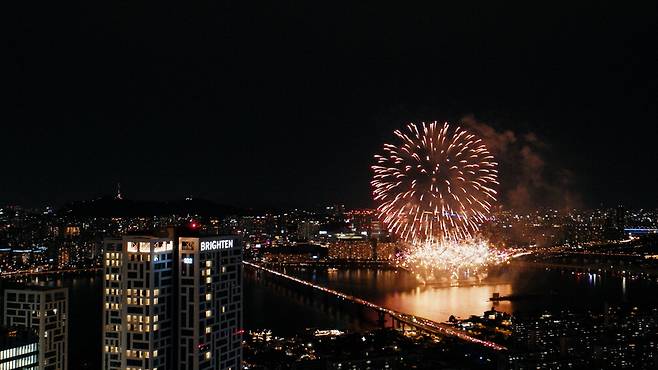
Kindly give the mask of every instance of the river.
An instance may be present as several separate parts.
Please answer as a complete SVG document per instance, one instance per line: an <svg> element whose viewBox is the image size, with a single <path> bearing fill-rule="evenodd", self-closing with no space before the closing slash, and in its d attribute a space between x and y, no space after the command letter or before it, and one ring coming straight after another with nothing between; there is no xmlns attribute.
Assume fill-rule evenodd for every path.
<svg viewBox="0 0 658 370"><path fill-rule="evenodd" d="M287 268L285 272L371 301L385 307L443 322L451 315L462 317L481 314L493 306L499 311L514 312L564 308L602 310L605 304L630 303L636 305L658 305L657 280L609 275L580 273L509 266L492 272L483 284L456 286L422 285L412 276L404 271L351 268L332 270L326 268ZM308 327L333 328L353 330L367 329L376 326L374 314L352 307L337 307L318 295L309 295L288 284L273 283L266 275L246 271L244 282L244 329L270 328L280 335L291 334ZM55 284L70 287L70 348L71 370L100 368L101 333L101 291L102 281L100 276L76 276L57 280ZM503 295L526 295L525 299L493 303L488 300L494 292Z"/></svg>

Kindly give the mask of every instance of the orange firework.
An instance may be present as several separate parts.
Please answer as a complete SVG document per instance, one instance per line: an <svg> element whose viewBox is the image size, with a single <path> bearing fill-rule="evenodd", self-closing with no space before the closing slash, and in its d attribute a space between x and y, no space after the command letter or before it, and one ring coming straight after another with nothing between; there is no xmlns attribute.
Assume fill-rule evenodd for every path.
<svg viewBox="0 0 658 370"><path fill-rule="evenodd" d="M374 174L372 182L374 199L378 204L379 215L390 231L414 245L440 244L447 242L455 242L472 238L482 222L486 220L496 199L497 164L481 139L459 127L452 128L448 123L441 124L433 123L409 124L404 132L398 130L394 132L400 142L396 145L384 144L384 155L374 155L377 163L372 167Z"/></svg>

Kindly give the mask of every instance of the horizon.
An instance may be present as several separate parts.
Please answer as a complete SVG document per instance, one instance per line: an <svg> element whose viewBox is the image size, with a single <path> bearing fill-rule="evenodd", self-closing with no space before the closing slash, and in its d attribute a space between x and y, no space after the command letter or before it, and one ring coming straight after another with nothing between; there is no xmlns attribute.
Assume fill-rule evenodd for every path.
<svg viewBox="0 0 658 370"><path fill-rule="evenodd" d="M200 201L209 202L216 206L234 208L241 211L246 211L264 213L291 211L297 210L308 211L320 211L327 207L340 205L345 207L346 210L376 210L376 206L355 206L340 202L327 202L310 205L288 205L260 206L240 205L218 202L214 200L200 197L195 197L187 195L176 198L157 199L153 198L142 199L126 197L117 200L116 195L108 194L101 194L87 199L71 200L59 205L55 205L51 203L46 203L38 205L31 205L16 203L4 203L0 204L0 208L20 207L24 209L40 210L50 208L57 212L68 207L103 200L108 200L120 202L150 203L163 204L190 201ZM497 210L492 213L503 211L511 211L520 214L527 214L535 212L548 211L555 211L563 213L573 212L603 210L609 210L621 207L627 210L658 210L658 207L636 207L618 203L611 203L575 208L561 209L548 206L544 206L533 208L517 209L498 204Z"/></svg>

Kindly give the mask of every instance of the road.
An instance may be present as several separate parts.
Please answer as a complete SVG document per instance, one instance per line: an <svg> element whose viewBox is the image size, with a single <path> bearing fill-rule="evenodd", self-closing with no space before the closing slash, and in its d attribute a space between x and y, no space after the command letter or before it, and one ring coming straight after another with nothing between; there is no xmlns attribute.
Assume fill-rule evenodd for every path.
<svg viewBox="0 0 658 370"><path fill-rule="evenodd" d="M97 272L102 271L103 267L92 267L88 268L71 269L51 270L45 270L41 271L25 270L1 273L0 277L29 276L44 275L54 274L71 273L93 272Z"/></svg>

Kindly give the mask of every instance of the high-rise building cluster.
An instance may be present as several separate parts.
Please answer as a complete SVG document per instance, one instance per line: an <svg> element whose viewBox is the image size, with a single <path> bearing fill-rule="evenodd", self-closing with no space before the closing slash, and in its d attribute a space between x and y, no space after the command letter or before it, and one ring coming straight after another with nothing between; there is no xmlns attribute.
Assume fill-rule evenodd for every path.
<svg viewBox="0 0 658 370"><path fill-rule="evenodd" d="M658 309L642 309L634 307L607 306L603 312L593 312L577 313L566 310L519 318L514 321L511 350L507 357L506 366L511 369L532 368L550 369L565 368L590 369L598 368L653 369L658 368Z"/></svg>
<svg viewBox="0 0 658 370"><path fill-rule="evenodd" d="M393 242L379 242L375 240L344 240L338 239L333 241L328 242L327 245L329 252L329 258L339 260L366 260L389 261L393 261L399 248L398 244Z"/></svg>
<svg viewBox="0 0 658 370"><path fill-rule="evenodd" d="M490 223L485 225L485 232L491 241L498 245L513 247L533 246L546 247L561 245L570 245L574 246L595 243L611 242L627 238L630 232L636 230L654 233L658 230L658 210L646 209L629 210L622 206L612 208L573 210L568 211L553 209L536 210L522 213L509 210L502 210L496 213Z"/></svg>
<svg viewBox="0 0 658 370"><path fill-rule="evenodd" d="M34 270L58 270L99 268L103 261L103 239L107 237L119 237L126 234L145 233L163 229L171 225L179 226L193 224L199 231L207 234L240 236L248 258L261 248L293 245L297 243L319 243L332 248L329 258L366 258L367 248L341 246L343 241L355 240L377 240L379 247L395 241L373 209L346 209L341 204L312 209L295 209L277 212L265 212L253 214L224 214L220 216L191 212L185 209L160 210L152 216L135 215L129 200L115 198L109 201L101 198L78 207L77 211L56 211L50 208L29 209L18 206L5 206L0 209L0 273ZM561 246L576 246L609 242L627 238L629 233L658 233L658 210L615 207L601 209L570 211L548 209L525 212L500 210L484 225L483 232L495 246L527 248ZM119 207L123 215L95 214L92 210L110 206ZM377 259L385 259L392 254L377 250Z"/></svg>
<svg viewBox="0 0 658 370"><path fill-rule="evenodd" d="M126 236L121 239L105 240L103 318L103 370L155 370L173 369L188 370L207 369L238 370L242 359L242 250L239 240L233 237L184 237Z"/></svg>

